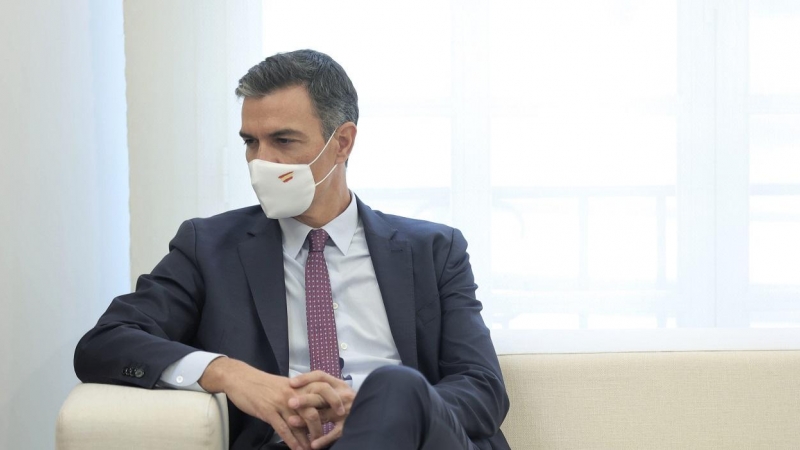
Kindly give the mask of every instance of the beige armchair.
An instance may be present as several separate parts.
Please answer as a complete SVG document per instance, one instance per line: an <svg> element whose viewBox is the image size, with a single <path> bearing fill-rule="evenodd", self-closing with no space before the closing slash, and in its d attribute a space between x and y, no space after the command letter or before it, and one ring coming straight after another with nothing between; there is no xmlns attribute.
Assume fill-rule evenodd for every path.
<svg viewBox="0 0 800 450"><path fill-rule="evenodd" d="M56 449L61 450L161 450L228 450L228 411L226 397L222 394L213 395L197 392L170 390L150 390L132 387L97 384L80 384L71 392L61 408L56 427Z"/></svg>
<svg viewBox="0 0 800 450"><path fill-rule="evenodd" d="M502 427L513 449L577 450L596 449L665 449L800 450L800 351L749 351L745 352L659 352L592 354L505 355L500 358L512 407ZM227 449L227 409L225 396L191 392L156 390L88 384L77 386L64 403L58 420L56 441L58 450Z"/></svg>

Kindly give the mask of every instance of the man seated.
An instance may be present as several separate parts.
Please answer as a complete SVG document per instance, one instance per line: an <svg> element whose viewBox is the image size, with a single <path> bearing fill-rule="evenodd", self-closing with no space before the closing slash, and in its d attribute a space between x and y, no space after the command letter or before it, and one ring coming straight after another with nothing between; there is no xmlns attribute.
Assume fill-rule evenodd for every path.
<svg viewBox="0 0 800 450"><path fill-rule="evenodd" d="M369 208L348 189L345 169L357 136L358 107L356 91L342 67L327 55L309 49L275 55L254 66L240 81L235 93L243 99L241 132L253 186L261 205L184 222L169 245L169 252L150 274L139 277L135 292L115 298L96 326L78 342L74 363L77 376L84 382L225 392L230 403L229 414L231 449L289 448L294 449L508 449L508 444L499 429L509 406L497 358L481 310L463 236L458 230L439 224L384 214Z"/></svg>

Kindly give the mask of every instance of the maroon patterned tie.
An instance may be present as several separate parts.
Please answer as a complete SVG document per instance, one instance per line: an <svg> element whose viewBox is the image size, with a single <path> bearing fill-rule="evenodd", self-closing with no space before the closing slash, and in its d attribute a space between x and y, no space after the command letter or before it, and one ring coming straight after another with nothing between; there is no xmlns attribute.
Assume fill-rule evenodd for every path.
<svg viewBox="0 0 800 450"><path fill-rule="evenodd" d="M314 229L309 234L309 251L305 268L306 313L311 371L321 370L337 378L341 378L338 343L330 281L326 262L323 254L328 235L324 229ZM325 435L332 430L334 423L325 423L323 428Z"/></svg>

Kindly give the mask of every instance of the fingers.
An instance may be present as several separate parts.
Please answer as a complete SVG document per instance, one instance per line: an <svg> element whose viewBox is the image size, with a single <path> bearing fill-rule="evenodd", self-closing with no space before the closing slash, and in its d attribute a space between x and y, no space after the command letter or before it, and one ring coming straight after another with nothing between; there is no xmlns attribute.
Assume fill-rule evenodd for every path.
<svg viewBox="0 0 800 450"><path fill-rule="evenodd" d="M341 437L344 421L339 421L335 422L335 426L331 432L318 438L319 439L313 439L311 443L311 449L322 449L326 448Z"/></svg>
<svg viewBox="0 0 800 450"><path fill-rule="evenodd" d="M310 393L308 394L301 394L291 398L288 402L289 407L296 410L309 407L320 409L324 408L328 408L328 402L320 395L316 393Z"/></svg>
<svg viewBox="0 0 800 450"><path fill-rule="evenodd" d="M342 419L342 417L332 413L329 409L325 409L321 410L316 410L319 417L319 422L323 424L336 421ZM292 415L287 418L286 421L291 427L299 428L303 428L307 427L305 419L299 415Z"/></svg>
<svg viewBox="0 0 800 450"><path fill-rule="evenodd" d="M305 427L306 425L304 419L298 415L292 415L294 416L290 416L286 419L287 425L288 423L291 427L300 428Z"/></svg>
<svg viewBox="0 0 800 450"><path fill-rule="evenodd" d="M330 408L337 414L341 416L346 413L345 402L337 391L329 384L322 382L315 382L305 386L301 390L303 393L294 397L289 400L289 406L294 409L306 407L323 408Z"/></svg>
<svg viewBox="0 0 800 450"><path fill-rule="evenodd" d="M311 440L317 439L323 436L323 427L320 415L316 408L311 407L309 408L305 408L299 411L299 413L302 418L310 436Z"/></svg>
<svg viewBox="0 0 800 450"><path fill-rule="evenodd" d="M289 426L279 414L275 413L266 418L266 422L270 423L273 428L291 450L304 450L312 448L304 429L300 429Z"/></svg>
<svg viewBox="0 0 800 450"><path fill-rule="evenodd" d="M305 450L313 448L312 444L309 441L308 436L304 429L291 428L291 433L294 437L298 443L298 447L289 446L291 450Z"/></svg>
<svg viewBox="0 0 800 450"><path fill-rule="evenodd" d="M316 383L312 386L306 386L301 393L290 386L288 378L265 373L242 363L239 375L226 384L225 392L232 403L245 413L270 424L291 450L311 450L309 435L314 439L322 436L321 420L317 411L311 412L303 410L303 416L299 417L302 423L286 423L297 413L296 409L289 407L288 404L291 399L300 395L316 396L316 398L303 399L304 402L317 404L331 402L338 405L336 397L332 396L333 389L327 383ZM325 415L330 415L326 406ZM319 395L312 391L321 391Z"/></svg>
<svg viewBox="0 0 800 450"><path fill-rule="evenodd" d="M314 382L323 382L334 386L346 384L343 380L336 378L325 372L318 370L312 372L299 375L290 379L290 386L296 389L307 385Z"/></svg>

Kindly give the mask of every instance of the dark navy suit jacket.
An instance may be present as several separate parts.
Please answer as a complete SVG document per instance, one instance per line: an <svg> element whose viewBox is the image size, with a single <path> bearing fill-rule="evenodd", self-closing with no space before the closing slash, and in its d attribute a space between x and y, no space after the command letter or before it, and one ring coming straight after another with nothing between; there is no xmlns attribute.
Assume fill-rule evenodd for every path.
<svg viewBox="0 0 800 450"><path fill-rule="evenodd" d="M208 218L185 221L170 244L170 251L149 275L140 276L134 293L115 298L100 320L78 343L74 362L76 373L83 382L124 384L153 389L165 367L197 349L224 354L269 373L287 376L289 367L288 332L281 231L277 220L268 219L257 205ZM466 241L458 230L439 224L386 215L371 209L357 199L359 212L389 322L391 332L403 364L421 372L443 398L473 440L481 449L508 449L499 427L510 406L489 332L480 315L481 305L474 295L476 288L466 250ZM229 403L231 450L257 448L274 433L268 424L247 415Z"/></svg>

